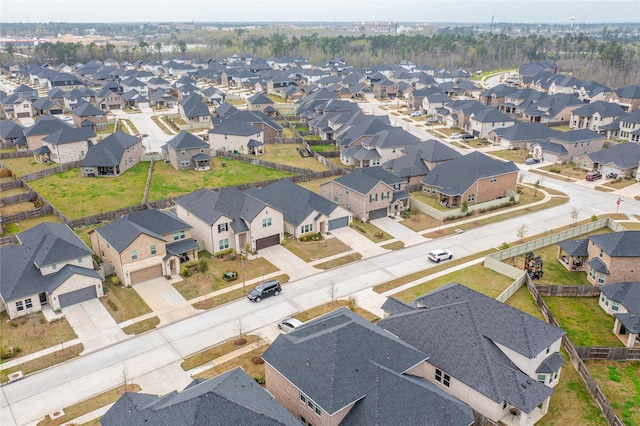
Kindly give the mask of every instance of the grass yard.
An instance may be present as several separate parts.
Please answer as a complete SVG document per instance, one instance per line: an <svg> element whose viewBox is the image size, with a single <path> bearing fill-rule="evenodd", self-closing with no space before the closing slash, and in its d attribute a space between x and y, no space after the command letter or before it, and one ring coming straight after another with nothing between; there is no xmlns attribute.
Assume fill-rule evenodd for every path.
<svg viewBox="0 0 640 426"><path fill-rule="evenodd" d="M519 149L515 150L505 150L493 151L488 154L494 156L495 156L508 161L514 161L512 162L523 164L526 159L529 155L529 151L526 149Z"/></svg>
<svg viewBox="0 0 640 426"><path fill-rule="evenodd" d="M29 219L14 223L10 223L5 226L5 233L1 235L5 236L11 234L16 234L31 228L41 223L47 222L56 223L61 223L60 219L56 215L51 214Z"/></svg>
<svg viewBox="0 0 640 426"><path fill-rule="evenodd" d="M315 152L321 153L326 152L337 152L337 148L336 148L335 144L328 144L324 145L310 145L312 150Z"/></svg>
<svg viewBox="0 0 640 426"><path fill-rule="evenodd" d="M208 268L206 272L199 272L184 278L184 280L173 284L176 289L186 300L190 300L217 290L237 284L247 280L251 280L278 271L276 267L263 258L258 258L251 260L241 261L240 256L236 256L233 261L228 255L221 259L216 257L212 257L207 252L200 252L199 259L207 259ZM223 274L228 271L234 271L238 273L238 279L234 281L228 282L222 279Z"/></svg>
<svg viewBox="0 0 640 426"><path fill-rule="evenodd" d="M640 425L640 363L636 362L620 362L601 360L589 360L586 364L592 375L600 387L615 411L627 426L636 426Z"/></svg>
<svg viewBox="0 0 640 426"><path fill-rule="evenodd" d="M39 426L55 426L62 425L83 415L105 406L114 402L121 397L124 392L139 392L142 388L136 384L127 384L126 386L123 384L114 389L107 391L74 405L63 408L65 414L53 420L48 415L36 425Z"/></svg>
<svg viewBox="0 0 640 426"><path fill-rule="evenodd" d="M335 179L338 176L331 176L333 177L329 177L320 179L316 179L304 182L300 182L297 184L317 194L320 194L320 186L321 184Z"/></svg>
<svg viewBox="0 0 640 426"><path fill-rule="evenodd" d="M619 178L612 180L605 183L606 186L609 187L617 189L625 188L626 187L634 184L637 183L634 179L626 179Z"/></svg>
<svg viewBox="0 0 640 426"><path fill-rule="evenodd" d="M265 352L269 345L265 345L252 351L235 358L204 371L192 377L194 379L208 379L219 375L240 366L251 378L263 380L265 373L264 362L259 357ZM258 362L252 362L255 358Z"/></svg>
<svg viewBox="0 0 640 426"><path fill-rule="evenodd" d="M197 309L202 310L210 309L217 306L246 297L247 293L256 287L259 283L251 284L252 285L247 284L244 289L241 287L215 296L193 304L192 306ZM282 274L272 278L279 281L282 284L288 282L291 278L286 274Z"/></svg>
<svg viewBox="0 0 640 426"><path fill-rule="evenodd" d="M0 207L0 216L4 216L21 212L31 210L36 208L34 202L25 201Z"/></svg>
<svg viewBox="0 0 640 426"><path fill-rule="evenodd" d="M103 287L107 289L107 296L100 299L103 304L117 323L123 322L151 312L151 310L148 306L135 290L133 287L124 287L121 285L115 285L111 282L110 275L104 283L103 281Z"/></svg>
<svg viewBox="0 0 640 426"><path fill-rule="evenodd" d="M324 239L320 241L315 241L301 242L293 237L286 240L284 247L303 260L307 262L332 256L341 253L347 252L350 248L337 238Z"/></svg>
<svg viewBox="0 0 640 426"><path fill-rule="evenodd" d="M265 146L265 151L263 155L259 157L262 160L316 171L327 171L329 168L312 157L302 158L297 149L302 147L302 144L269 144Z"/></svg>
<svg viewBox="0 0 640 426"><path fill-rule="evenodd" d="M97 135L102 135L102 138L111 134L115 131L115 124L108 124L106 127L98 129L96 132Z"/></svg>
<svg viewBox="0 0 640 426"><path fill-rule="evenodd" d="M122 330L125 334L132 335L136 335L156 328L160 321L160 319L156 316L143 320L122 328Z"/></svg>
<svg viewBox="0 0 640 426"><path fill-rule="evenodd" d="M545 166L540 168L539 170L549 172L549 176L551 177L558 174L567 177L580 180L585 179L586 171L572 163L568 163L564 164L554 164Z"/></svg>
<svg viewBox="0 0 640 426"><path fill-rule="evenodd" d="M474 265L467 268L453 272L438 278L433 279L393 295L396 298L405 302L411 301L449 282L456 282L462 284L487 296L494 298L501 294L505 290L513 283L513 279L500 274L481 265Z"/></svg>
<svg viewBox="0 0 640 426"><path fill-rule="evenodd" d="M83 344L78 344L64 348L49 354L34 359L4 370L0 370L0 383L8 382L8 375L20 371L25 375L39 371L74 358L80 355L84 348Z"/></svg>
<svg viewBox="0 0 640 426"><path fill-rule="evenodd" d="M4 351L4 349L9 347L20 348L21 352L15 357L21 357L56 345L76 338L77 337L67 320L63 318L48 323L41 312L40 312L10 320L5 310L0 315L0 349Z"/></svg>
<svg viewBox="0 0 640 426"><path fill-rule="evenodd" d="M211 188L237 185L252 182L287 177L293 174L250 164L235 160L218 157L211 157L211 170L203 172L192 170L177 171L170 165L163 162L154 162L154 168L149 191L149 200L153 201L177 196L192 192L203 187ZM224 161L228 165L224 167L220 164Z"/></svg>
<svg viewBox="0 0 640 426"><path fill-rule="evenodd" d="M243 335L243 340L239 340L239 336L200 352L187 358L182 362L181 367L183 370L188 371L232 352L245 346L256 342L260 340L260 336L253 335ZM237 344L242 342L242 344Z"/></svg>
<svg viewBox="0 0 640 426"><path fill-rule="evenodd" d="M527 289L526 285L522 285L505 303L505 304L515 308L539 319L546 322L544 316L538 307L533 298Z"/></svg>
<svg viewBox="0 0 640 426"><path fill-rule="evenodd" d="M33 157L23 157L21 158L14 158L2 159L2 161L6 166L9 169L18 176L22 176L47 169L53 168L58 165L54 163L47 163L43 164L35 161ZM12 180L11 178L8 180Z"/></svg>
<svg viewBox="0 0 640 426"><path fill-rule="evenodd" d="M377 243L393 239L393 236L385 232L379 228L369 222L353 222L350 226L375 243Z"/></svg>
<svg viewBox="0 0 640 426"><path fill-rule="evenodd" d="M427 229L436 228L444 223L426 214L421 212L416 209L412 209L410 218L401 221L400 223L414 231L418 232ZM413 192L412 195L413 198Z"/></svg>
<svg viewBox="0 0 640 426"><path fill-rule="evenodd" d="M314 265L314 267L319 269L326 270L335 268L350 263L360 260L363 256L359 253L351 253L347 255L318 264Z"/></svg>
<svg viewBox="0 0 640 426"><path fill-rule="evenodd" d="M336 301L323 304L297 314L292 317L295 318L302 322L306 322L333 311L341 307L349 307L350 303L347 299L336 300ZM366 310L361 308L356 305L353 309L354 312L368 321L372 321L380 318Z"/></svg>
<svg viewBox="0 0 640 426"><path fill-rule="evenodd" d="M167 123L158 116L155 115L151 117L152 121L163 131L163 133L174 136L177 132Z"/></svg>
<svg viewBox="0 0 640 426"><path fill-rule="evenodd" d="M623 347L623 344L612 332L614 321L614 317L607 314L598 306L598 297L543 297L550 309L552 313L562 328L567 331L567 336L575 346L596 346Z"/></svg>
<svg viewBox="0 0 640 426"><path fill-rule="evenodd" d="M117 178L89 178L81 177L77 168L30 182L31 186L56 208L71 219L83 217L130 206L140 204L142 199L150 162L141 162Z"/></svg>
<svg viewBox="0 0 640 426"><path fill-rule="evenodd" d="M640 223L634 222L627 222L621 224L628 230L633 230L640 231Z"/></svg>

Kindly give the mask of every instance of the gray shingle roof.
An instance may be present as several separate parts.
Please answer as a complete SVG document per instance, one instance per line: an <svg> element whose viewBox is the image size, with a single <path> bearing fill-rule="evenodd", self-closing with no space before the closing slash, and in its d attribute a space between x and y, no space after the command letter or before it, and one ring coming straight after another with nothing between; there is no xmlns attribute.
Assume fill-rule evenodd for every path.
<svg viewBox="0 0 640 426"><path fill-rule="evenodd" d="M368 167L355 170L349 174L341 176L333 181L347 188L364 195L368 194L373 188L381 182L391 185L402 183L402 179L379 167ZM324 185L329 183L329 182L322 184Z"/></svg>
<svg viewBox="0 0 640 426"><path fill-rule="evenodd" d="M615 90L614 91L619 97L624 98L628 98L635 99L640 98L640 85L635 84L633 85L626 86Z"/></svg>
<svg viewBox="0 0 640 426"><path fill-rule="evenodd" d="M201 100L194 96L190 96L179 102L182 107L186 116L189 117L207 117L212 116L206 104L204 104Z"/></svg>
<svg viewBox="0 0 640 426"><path fill-rule="evenodd" d="M68 125L58 118L51 115L44 115L35 121L33 125L25 129L25 136L48 135L60 129L67 128L72 128L72 126Z"/></svg>
<svg viewBox="0 0 640 426"><path fill-rule="evenodd" d="M574 143L578 142L595 140L599 139L603 139L603 136L589 129L579 129L575 130L571 130L566 132L557 132L553 135L548 138L553 142L568 143Z"/></svg>
<svg viewBox="0 0 640 426"><path fill-rule="evenodd" d="M555 134L557 131L550 128L539 123L530 123L527 122L523 123L517 123L509 127L492 130L495 134L508 141L514 142L521 141L540 141Z"/></svg>
<svg viewBox="0 0 640 426"><path fill-rule="evenodd" d="M167 142L167 145L176 150L197 148L204 147L210 147L204 140L193 134L183 130L179 134L175 136Z"/></svg>
<svg viewBox="0 0 640 426"><path fill-rule="evenodd" d="M209 133L216 134L224 134L240 136L252 136L262 132L263 131L259 128L251 125L236 118L234 116L224 119L217 125L213 129L209 130Z"/></svg>
<svg viewBox="0 0 640 426"><path fill-rule="evenodd" d="M56 130L43 138L43 141L56 145L71 143L75 142L86 141L90 144L88 139L96 137L95 132L91 128L87 127L75 128L71 127L67 127Z"/></svg>
<svg viewBox="0 0 640 426"><path fill-rule="evenodd" d="M15 122L11 120L2 120L0 128L0 136L4 139L10 139L19 138L24 136L25 127L20 124Z"/></svg>
<svg viewBox="0 0 640 426"><path fill-rule="evenodd" d="M437 166L422 180L422 184L440 188L440 192L450 196L461 195L479 179L488 177L517 172L520 169L512 162L505 162L491 158L486 155L476 151L472 153L453 159Z"/></svg>
<svg viewBox="0 0 640 426"><path fill-rule="evenodd" d="M525 313L456 283L449 283L417 299L418 308L410 312L392 315L380 321L377 326L389 331L411 345L423 351L429 358L428 362L498 403L505 401L528 414L553 393L552 389L526 375L498 348L498 344L531 359L562 337L565 332Z"/></svg>
<svg viewBox="0 0 640 426"><path fill-rule="evenodd" d="M261 93L258 93L248 98L247 97L247 102L251 104L274 104L274 101L265 95Z"/></svg>
<svg viewBox="0 0 640 426"><path fill-rule="evenodd" d="M88 151L81 164L82 167L100 166L107 167L114 167L119 165L126 150L138 143L142 143L142 139L127 134L121 131L116 131L98 143L89 147Z"/></svg>
<svg viewBox="0 0 640 426"><path fill-rule="evenodd" d="M554 153L563 155L568 153L568 152L564 146L560 143L556 143L545 140L546 141L539 142L537 145L544 151L546 151Z"/></svg>
<svg viewBox="0 0 640 426"><path fill-rule="evenodd" d="M637 168L640 160L640 144L631 142L630 143L618 144L608 147L610 148L593 153L587 155L593 161L605 165L612 165L623 170Z"/></svg>
<svg viewBox="0 0 640 426"><path fill-rule="evenodd" d="M99 115L103 115L106 113L88 102L84 101L79 103L72 111L72 115L73 114L79 117L87 117Z"/></svg>
<svg viewBox="0 0 640 426"><path fill-rule="evenodd" d="M584 239L565 241L559 242L558 244L562 249L565 252L570 256L588 256L588 247L589 239L586 238Z"/></svg>
<svg viewBox="0 0 640 426"><path fill-rule="evenodd" d="M104 426L118 426L125 425L132 426L163 425L206 426L233 426L256 425L275 426L279 425L290 426L299 426L300 422L244 372L241 366L208 380L193 383L179 393L173 392L159 397L154 395L126 392L104 415L99 422Z"/></svg>
<svg viewBox="0 0 640 426"><path fill-rule="evenodd" d="M565 362L560 353L555 352L542 362L536 370L536 373L545 373L547 374L555 372L565 364Z"/></svg>
<svg viewBox="0 0 640 426"><path fill-rule="evenodd" d="M597 272L606 274L610 274L610 273L606 265L601 259L596 257L589 260L588 264Z"/></svg>
<svg viewBox="0 0 640 426"><path fill-rule="evenodd" d="M577 116L588 117L593 115L598 112L601 117L618 117L624 115L624 111L621 106L615 103L603 101L596 101L574 110L573 115Z"/></svg>
<svg viewBox="0 0 640 426"><path fill-rule="evenodd" d="M600 287L600 291L611 300L618 302L626 308L628 312L640 314L640 281L635 281L633 282L623 282L607 284Z"/></svg>
<svg viewBox="0 0 640 426"><path fill-rule="evenodd" d="M611 257L640 257L640 231L623 231L591 236L588 238Z"/></svg>
<svg viewBox="0 0 640 426"><path fill-rule="evenodd" d="M615 317L622 323L629 333L640 333L640 314L636 313L616 313Z"/></svg>
<svg viewBox="0 0 640 426"><path fill-rule="evenodd" d="M515 120L509 116L502 113L497 110L492 108L487 109L483 110L476 113L473 113L471 119L481 123L492 122L515 122Z"/></svg>
<svg viewBox="0 0 640 426"><path fill-rule="evenodd" d="M363 141L362 145L371 148L389 149L396 148L403 148L415 145L419 142L419 138L400 128L394 128L392 127L375 133L371 138L366 141Z"/></svg>

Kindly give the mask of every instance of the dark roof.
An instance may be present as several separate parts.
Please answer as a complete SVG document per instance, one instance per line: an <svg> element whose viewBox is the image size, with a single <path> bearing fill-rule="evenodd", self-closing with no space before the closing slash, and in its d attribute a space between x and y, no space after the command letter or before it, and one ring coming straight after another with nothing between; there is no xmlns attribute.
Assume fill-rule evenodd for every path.
<svg viewBox="0 0 640 426"><path fill-rule="evenodd" d="M565 364L565 362L560 353L555 352L542 362L536 370L536 373L545 373L547 374L555 372Z"/></svg>
<svg viewBox="0 0 640 426"><path fill-rule="evenodd" d="M68 261L76 261L76 259L88 256L93 253L86 245L67 225L52 223L43 223L18 234L19 245L6 246L0 249L0 291L5 302L46 291L51 285L54 276L62 272L62 267L58 273L43 276L38 268ZM85 269L88 274L97 274L93 269L81 268L76 269Z"/></svg>
<svg viewBox="0 0 640 426"><path fill-rule="evenodd" d="M100 422L103 426L145 426L149 425L220 426L262 425L269 426L285 425L294 426L301 423L239 367L236 368L206 381L195 381L181 392L172 392L160 397L150 394L127 392L101 417Z"/></svg>
<svg viewBox="0 0 640 426"><path fill-rule="evenodd" d="M553 135L548 138L553 142L570 143L575 143L584 141L588 141L600 139L604 139L604 137L593 131L589 129L579 129L575 130L571 130L566 132L557 132Z"/></svg>
<svg viewBox="0 0 640 426"><path fill-rule="evenodd" d="M474 113L473 112L471 119L482 123L491 122L515 122L516 120L507 115L504 114L493 108L490 108Z"/></svg>
<svg viewBox="0 0 640 426"><path fill-rule="evenodd" d="M416 176L424 176L430 171L422 159L415 152L413 156L408 154L388 161L383 164L383 168L399 178L406 178Z"/></svg>
<svg viewBox="0 0 640 426"><path fill-rule="evenodd" d="M263 131L261 129L238 119L234 116L230 117L231 118L222 119L219 124L209 131L209 133L218 134L224 134L240 136L253 136Z"/></svg>
<svg viewBox="0 0 640 426"><path fill-rule="evenodd" d="M188 149L204 147L210 147L204 140L193 134L183 130L179 134L175 136L171 139L166 144L175 150Z"/></svg>
<svg viewBox="0 0 640 426"><path fill-rule="evenodd" d="M87 117L99 115L103 115L106 113L88 102L84 101L79 103L72 111L72 115L73 114L80 117Z"/></svg>
<svg viewBox="0 0 640 426"><path fill-rule="evenodd" d="M610 274L610 273L606 265L600 258L596 257L589 260L588 264L597 272L606 274Z"/></svg>
<svg viewBox="0 0 640 426"><path fill-rule="evenodd" d="M196 116L201 117L205 116L207 117L212 116L206 104L204 104L201 100L194 96L189 96L178 103L182 106L186 117L194 117Z"/></svg>
<svg viewBox="0 0 640 426"><path fill-rule="evenodd" d="M394 314L378 322L378 326L392 333L422 351L429 356L429 363L498 403L505 401L528 414L553 393L552 389L523 373L502 351L498 345L503 346L528 358L532 359L561 338L566 332L521 311L488 297L457 283L449 283L415 300L417 308L410 312Z"/></svg>
<svg viewBox="0 0 640 426"><path fill-rule="evenodd" d="M227 217L232 220L231 227L235 233L243 232L249 229L248 225L268 204L234 188L225 188L214 190L203 188L201 189L177 198L175 202L189 212L202 220L210 226L223 216Z"/></svg>
<svg viewBox="0 0 640 426"><path fill-rule="evenodd" d="M589 241L586 237L585 239L574 240L564 241L559 242L558 244L567 255L572 256L580 256L584 257L588 256L588 245Z"/></svg>
<svg viewBox="0 0 640 426"><path fill-rule="evenodd" d="M640 85L635 84L633 85L626 86L615 90L613 91L621 98L628 98L635 99L640 98Z"/></svg>
<svg viewBox="0 0 640 426"><path fill-rule="evenodd" d="M588 117L593 115L597 113L602 117L618 117L624 115L625 113L622 107L616 103L603 101L597 101L576 109L572 113L573 115L578 116Z"/></svg>
<svg viewBox="0 0 640 426"><path fill-rule="evenodd" d="M274 101L265 95L261 93L258 93L248 98L247 97L247 102L251 104L274 104Z"/></svg>
<svg viewBox="0 0 640 426"><path fill-rule="evenodd" d="M357 192L364 195L368 194L373 188L381 182L391 186L392 185L402 183L402 179L379 167L368 167L355 170L332 181ZM327 182L321 185L329 184Z"/></svg>
<svg viewBox="0 0 640 426"><path fill-rule="evenodd" d="M624 326L629 333L640 333L640 314L636 313L616 313L615 316Z"/></svg>
<svg viewBox="0 0 640 426"><path fill-rule="evenodd" d="M640 143L624 143L622 144L616 144L604 150L586 155L593 161L605 165L613 165L622 170L637 168L640 160Z"/></svg>
<svg viewBox="0 0 640 426"><path fill-rule="evenodd" d="M636 281L634 282L623 282L607 284L600 287L600 291L611 300L618 302L625 307L628 312L640 314L640 281Z"/></svg>
<svg viewBox="0 0 640 426"><path fill-rule="evenodd" d="M63 127L51 133L43 138L43 141L56 145L78 142L83 141L88 141L96 136L95 132L91 128L87 127L76 128L72 127Z"/></svg>
<svg viewBox="0 0 640 426"><path fill-rule="evenodd" d="M453 196L462 194L475 183L478 179L516 172L520 169L512 162L505 162L494 159L482 153L475 151L475 152L453 159L437 166L422 180L422 184L440 188L440 192Z"/></svg>
<svg viewBox="0 0 640 426"><path fill-rule="evenodd" d="M113 222L107 224L95 230L100 235L118 252L121 252L129 246L138 236L143 234L148 235L160 240L165 241L163 235L171 234L178 231L189 229L192 227L180 219L172 213L154 209L149 209L127 215Z"/></svg>
<svg viewBox="0 0 640 426"><path fill-rule="evenodd" d="M4 139L12 139L19 138L24 136L25 127L18 123L14 121L10 120L2 120L0 127L0 136Z"/></svg>
<svg viewBox="0 0 640 426"><path fill-rule="evenodd" d="M508 141L514 142L521 141L540 141L555 134L557 131L539 123L519 122L511 126L492 130L495 134Z"/></svg>
<svg viewBox="0 0 640 426"><path fill-rule="evenodd" d="M551 142L547 140L543 141L538 143L538 144L543 151L546 151L554 153L563 155L568 154L568 152L564 146L563 144Z"/></svg>
<svg viewBox="0 0 640 426"><path fill-rule="evenodd" d="M142 143L142 139L125 133L121 131L116 131L98 143L89 147L88 151L80 166L82 167L99 166L108 167L114 167L119 165L126 150L138 143Z"/></svg>
<svg viewBox="0 0 640 426"><path fill-rule="evenodd" d="M73 127L65 123L61 120L54 116L50 115L44 115L37 119L30 127L26 128L24 132L26 136L41 135L48 135L60 129Z"/></svg>
<svg viewBox="0 0 640 426"><path fill-rule="evenodd" d="M313 192L294 183L287 179L281 179L276 182L259 189L255 188L249 188L246 192L250 195L276 208L284 213L284 220L289 223L295 226L299 225L313 213L318 212L328 216L339 206L337 204Z"/></svg>
<svg viewBox="0 0 640 426"><path fill-rule="evenodd" d="M623 231L619 232L616 232L598 235L594 235L589 237L592 242L610 256L613 257L640 257L640 231Z"/></svg>
<svg viewBox="0 0 640 426"><path fill-rule="evenodd" d="M419 138L400 128L390 127L390 128L382 130L376 133L370 138L367 140L362 142L362 145L368 148L393 149L394 148L403 148L415 145L419 142Z"/></svg>

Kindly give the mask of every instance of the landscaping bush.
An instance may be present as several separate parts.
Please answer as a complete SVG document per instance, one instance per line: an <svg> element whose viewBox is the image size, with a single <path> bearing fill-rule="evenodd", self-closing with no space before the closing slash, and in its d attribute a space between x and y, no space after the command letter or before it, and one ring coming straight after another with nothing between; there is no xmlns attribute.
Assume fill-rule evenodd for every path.
<svg viewBox="0 0 640 426"><path fill-rule="evenodd" d="M8 347L8 349L5 345L0 351L0 359L2 360L6 360L12 358L16 356L22 352L21 348L17 347Z"/></svg>
<svg viewBox="0 0 640 426"><path fill-rule="evenodd" d="M302 242L315 241L319 241L323 239L322 235L319 231L318 233L311 233L303 235L299 238L299 241Z"/></svg>
<svg viewBox="0 0 640 426"><path fill-rule="evenodd" d="M121 283L120 279L116 276L115 275L111 277L111 283L116 286L120 284Z"/></svg>
<svg viewBox="0 0 640 426"><path fill-rule="evenodd" d="M260 377L254 377L254 379L258 384L263 385L266 383L264 375Z"/></svg>
<svg viewBox="0 0 640 426"><path fill-rule="evenodd" d="M207 272L209 268L209 264L206 258L200 258L198 264L198 268L199 272L203 273Z"/></svg>
<svg viewBox="0 0 640 426"><path fill-rule="evenodd" d="M111 300L107 300L107 303L112 310L114 311L118 311L118 306Z"/></svg>
<svg viewBox="0 0 640 426"><path fill-rule="evenodd" d="M184 265L182 267L181 265L180 273L183 277L187 277L189 276L189 272L188 268Z"/></svg>
<svg viewBox="0 0 640 426"><path fill-rule="evenodd" d="M557 174L561 173L561 169L557 168L553 167L555 168L550 168L549 171L553 173L559 173Z"/></svg>
<svg viewBox="0 0 640 426"><path fill-rule="evenodd" d="M233 254L237 253L235 251L235 249L231 248L228 249L219 251L215 253L214 252L214 256L219 257L217 258L222 258L227 255Z"/></svg>

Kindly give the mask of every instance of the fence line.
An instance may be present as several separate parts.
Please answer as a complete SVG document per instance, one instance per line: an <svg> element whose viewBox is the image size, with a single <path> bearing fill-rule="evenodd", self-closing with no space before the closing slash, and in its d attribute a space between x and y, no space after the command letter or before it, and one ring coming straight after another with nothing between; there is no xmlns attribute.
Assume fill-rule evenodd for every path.
<svg viewBox="0 0 640 426"><path fill-rule="evenodd" d="M33 153L29 151L13 151L11 152L6 152L0 153L0 159L19 158L29 157L33 155Z"/></svg>
<svg viewBox="0 0 640 426"><path fill-rule="evenodd" d="M579 285L561 285L537 284L535 286L539 294L543 296L566 297L598 297L601 292L599 286Z"/></svg>
<svg viewBox="0 0 640 426"><path fill-rule="evenodd" d="M640 348L614 347L582 347L580 346L575 348L578 355L582 360L596 359L601 360L626 361L635 361L640 360Z"/></svg>
<svg viewBox="0 0 640 426"><path fill-rule="evenodd" d="M47 205L42 207L10 214L4 215L2 216L3 224L14 223L25 220L30 219L44 215L53 213L53 208L49 205Z"/></svg>
<svg viewBox="0 0 640 426"><path fill-rule="evenodd" d="M15 178L23 181L28 182L45 177L66 171L79 167L82 162L82 160L72 162L63 164L56 167L46 169L36 172L30 173L22 176L16 177L14 173Z"/></svg>
<svg viewBox="0 0 640 426"><path fill-rule="evenodd" d="M11 196L5 197L0 198L0 206L6 206L23 202L30 202L36 200L37 196L35 192L30 191L19 194ZM1 192L0 195L1 197Z"/></svg>

